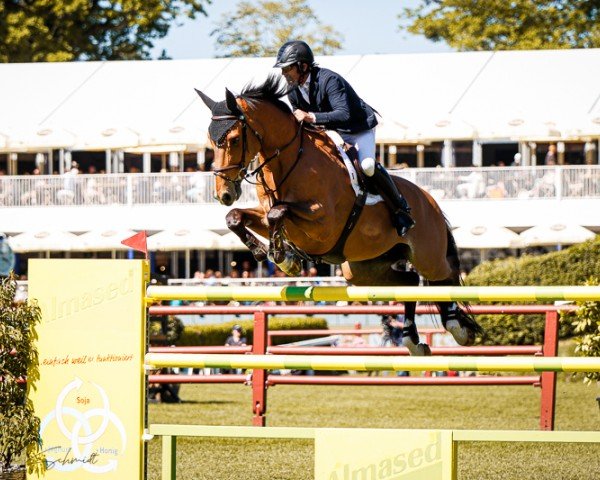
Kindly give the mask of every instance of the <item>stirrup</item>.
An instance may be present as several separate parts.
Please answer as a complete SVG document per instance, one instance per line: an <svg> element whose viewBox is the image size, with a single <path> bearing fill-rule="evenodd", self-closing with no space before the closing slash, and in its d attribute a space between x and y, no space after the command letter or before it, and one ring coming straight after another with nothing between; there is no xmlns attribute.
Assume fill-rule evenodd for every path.
<svg viewBox="0 0 600 480"><path fill-rule="evenodd" d="M407 212L402 210L397 210L394 214L395 225L398 235L402 237L406 235L410 229L414 227L416 223L412 217Z"/></svg>

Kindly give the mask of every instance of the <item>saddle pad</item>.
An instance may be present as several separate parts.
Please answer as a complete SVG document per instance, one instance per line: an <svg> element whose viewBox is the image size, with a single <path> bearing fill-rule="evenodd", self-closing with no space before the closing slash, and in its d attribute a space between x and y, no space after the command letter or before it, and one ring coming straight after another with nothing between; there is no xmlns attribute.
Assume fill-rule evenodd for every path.
<svg viewBox="0 0 600 480"><path fill-rule="evenodd" d="M358 174L354 166L343 148L344 144L344 140L336 131L328 130L326 132L336 145L344 162L350 178L352 187L357 197L361 191L358 179ZM379 195L374 195L368 192L365 205L369 206L383 201L383 198Z"/></svg>

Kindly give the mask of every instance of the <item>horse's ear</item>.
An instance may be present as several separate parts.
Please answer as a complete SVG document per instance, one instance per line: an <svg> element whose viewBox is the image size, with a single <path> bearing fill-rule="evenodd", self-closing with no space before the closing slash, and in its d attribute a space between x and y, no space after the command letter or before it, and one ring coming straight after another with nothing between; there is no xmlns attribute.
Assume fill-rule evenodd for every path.
<svg viewBox="0 0 600 480"><path fill-rule="evenodd" d="M228 89L226 87L226 103L229 110L234 114L241 113L236 100L236 96Z"/></svg>
<svg viewBox="0 0 600 480"><path fill-rule="evenodd" d="M206 95L202 92L197 89L194 89L201 98L207 107L212 111L214 106L217 102L211 99Z"/></svg>

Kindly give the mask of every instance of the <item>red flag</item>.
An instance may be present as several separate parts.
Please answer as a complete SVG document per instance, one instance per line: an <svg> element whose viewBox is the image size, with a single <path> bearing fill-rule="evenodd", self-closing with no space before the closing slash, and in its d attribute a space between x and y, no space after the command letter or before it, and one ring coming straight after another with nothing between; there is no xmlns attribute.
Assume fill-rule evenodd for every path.
<svg viewBox="0 0 600 480"><path fill-rule="evenodd" d="M131 248L135 250L143 252L146 256L146 258L148 257L147 238L146 231L142 231L128 238L121 241L122 244Z"/></svg>

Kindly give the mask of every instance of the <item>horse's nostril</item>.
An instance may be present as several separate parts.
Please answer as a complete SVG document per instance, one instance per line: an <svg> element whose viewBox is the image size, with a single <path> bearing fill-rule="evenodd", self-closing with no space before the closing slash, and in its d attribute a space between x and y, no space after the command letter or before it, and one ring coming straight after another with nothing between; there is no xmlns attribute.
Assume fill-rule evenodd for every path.
<svg viewBox="0 0 600 480"><path fill-rule="evenodd" d="M233 203L233 197L228 193L223 193L221 197L221 201L224 205L229 206Z"/></svg>

